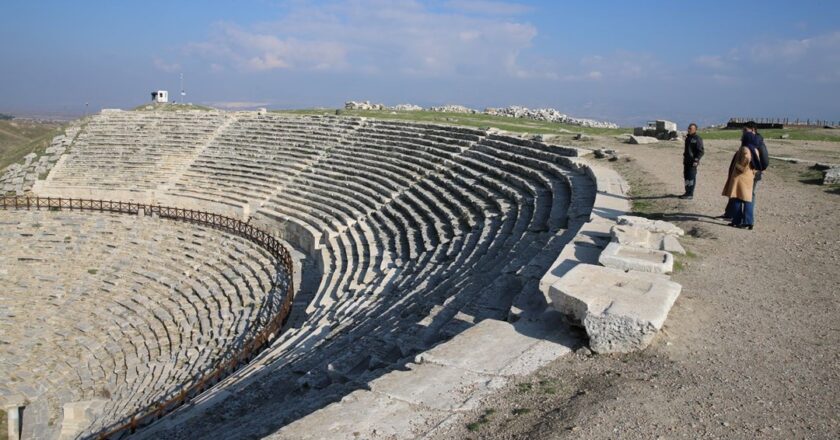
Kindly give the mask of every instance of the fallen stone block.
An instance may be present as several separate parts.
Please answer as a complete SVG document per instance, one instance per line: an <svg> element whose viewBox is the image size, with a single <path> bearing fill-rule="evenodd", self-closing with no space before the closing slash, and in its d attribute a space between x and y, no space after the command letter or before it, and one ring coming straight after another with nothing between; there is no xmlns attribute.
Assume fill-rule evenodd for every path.
<svg viewBox="0 0 840 440"><path fill-rule="evenodd" d="M657 138L649 136L638 136L634 135L629 138L628 143L633 144L637 144L641 145L646 144L650 144L660 142Z"/></svg>
<svg viewBox="0 0 840 440"><path fill-rule="evenodd" d="M830 168L824 172L823 183L824 185L831 184L840 184L840 167L835 168Z"/></svg>
<svg viewBox="0 0 840 440"><path fill-rule="evenodd" d="M651 232L669 234L679 236L683 236L685 231L671 223L659 220L653 220L636 216L622 215L617 218L617 224L645 229Z"/></svg>
<svg viewBox="0 0 840 440"><path fill-rule="evenodd" d="M550 291L553 307L583 325L590 339L590 348L597 353L628 352L644 349L662 327L672 306L681 292L681 286L661 275L635 272L629 273L616 269L580 263L552 286Z"/></svg>
<svg viewBox="0 0 840 440"><path fill-rule="evenodd" d="M666 274L673 271L673 257L670 253L663 251L623 245L616 242L612 242L602 251L599 257L599 263L605 266L625 271L633 270L641 272L656 273Z"/></svg>
<svg viewBox="0 0 840 440"><path fill-rule="evenodd" d="M686 252L675 236L668 234L652 232L642 228L624 225L616 225L611 228L611 237L613 241L623 245L663 251L684 255Z"/></svg>

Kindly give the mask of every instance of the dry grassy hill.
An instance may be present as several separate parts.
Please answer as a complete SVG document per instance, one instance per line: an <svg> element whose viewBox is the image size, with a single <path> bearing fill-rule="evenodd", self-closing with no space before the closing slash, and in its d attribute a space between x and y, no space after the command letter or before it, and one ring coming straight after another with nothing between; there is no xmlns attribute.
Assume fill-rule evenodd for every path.
<svg viewBox="0 0 840 440"><path fill-rule="evenodd" d="M33 152L41 154L49 144L51 139L60 132L63 124L56 122L47 122L14 119L10 120L0 120L0 171L12 163L21 162L26 155Z"/></svg>

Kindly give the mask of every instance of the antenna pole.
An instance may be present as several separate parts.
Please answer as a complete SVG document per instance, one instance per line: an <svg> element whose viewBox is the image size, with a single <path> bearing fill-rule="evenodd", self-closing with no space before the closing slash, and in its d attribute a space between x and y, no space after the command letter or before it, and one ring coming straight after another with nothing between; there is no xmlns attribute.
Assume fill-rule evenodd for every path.
<svg viewBox="0 0 840 440"><path fill-rule="evenodd" d="M184 76L182 72L180 75L181 92L180 90L181 99L181 103L185 105L185 99L186 93L184 87Z"/></svg>

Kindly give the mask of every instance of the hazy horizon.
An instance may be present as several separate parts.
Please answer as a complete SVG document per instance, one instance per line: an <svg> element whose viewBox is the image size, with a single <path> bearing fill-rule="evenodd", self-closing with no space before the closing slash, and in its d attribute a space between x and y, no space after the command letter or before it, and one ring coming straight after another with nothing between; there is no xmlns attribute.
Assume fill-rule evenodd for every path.
<svg viewBox="0 0 840 440"><path fill-rule="evenodd" d="M512 105L555 108L570 115L612 121L627 127L657 118L708 125L735 117L780 117L840 120L840 5L817 2L710 2L688 6L664 1L628 4L615 1L567 4L546 1L514 2L475 0L425 1L256 1L248 3L148 2L137 4L105 2L26 2L11 0L0 6L0 34L6 42L0 50L0 112L21 115L56 115L77 116L107 108L131 108L148 101L151 90L164 89L179 100L179 76L183 72L188 102L227 108L340 108L346 100L369 100L390 105L409 103L423 106L459 104L479 109Z"/></svg>

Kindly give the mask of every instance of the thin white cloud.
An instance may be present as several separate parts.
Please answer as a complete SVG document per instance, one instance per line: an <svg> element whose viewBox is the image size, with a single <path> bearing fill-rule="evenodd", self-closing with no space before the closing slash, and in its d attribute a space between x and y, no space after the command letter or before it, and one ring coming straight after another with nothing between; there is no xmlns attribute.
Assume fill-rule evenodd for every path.
<svg viewBox="0 0 840 440"><path fill-rule="evenodd" d="M180 72L181 68L180 64L176 63L169 63L160 58L153 58L153 64L155 68L164 72L171 73Z"/></svg>
<svg viewBox="0 0 840 440"><path fill-rule="evenodd" d="M580 63L583 72L580 78L591 79L614 79L624 80L631 79L643 79L662 74L665 70L657 58L651 54L640 52L617 51L607 56L601 55L591 55L583 58Z"/></svg>
<svg viewBox="0 0 840 440"><path fill-rule="evenodd" d="M479 14L508 16L522 14L529 12L534 8L529 6L517 3L483 0L451 0L446 3L446 6L451 9L464 12Z"/></svg>
<svg viewBox="0 0 840 440"><path fill-rule="evenodd" d="M702 67L713 69L722 69L728 66L723 57L718 55L703 55L694 58L694 63Z"/></svg>
<svg viewBox="0 0 840 440"><path fill-rule="evenodd" d="M341 43L332 41L304 40L293 37L286 37L249 31L232 24L222 23L217 25L212 38L208 41L188 46L188 52L201 54L213 60L213 70L220 70L224 64L230 64L242 70L257 71L280 69L320 70L327 69L340 69L347 66L347 47Z"/></svg>
<svg viewBox="0 0 840 440"><path fill-rule="evenodd" d="M816 57L837 60L840 56L840 31L833 32L803 39L779 40L758 44L752 47L750 53L754 61L766 63L770 62L797 63L804 60L811 61Z"/></svg>
<svg viewBox="0 0 840 440"><path fill-rule="evenodd" d="M466 76L497 75L501 74L516 77L550 77L554 73L535 70L521 60L522 53L529 49L538 31L533 25L507 17L477 15L451 9L435 10L414 1L355 0L346 2L333 1L316 7L303 3L293 5L280 20L245 27L230 23L218 24L209 40L189 45L188 52L203 57L210 63L246 71L297 70L318 70L369 74L392 73L426 77L461 75ZM505 12L512 14L520 10L516 5L498 2L482 5L499 13ZM479 6L479 2L465 2L460 7Z"/></svg>

